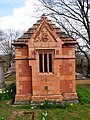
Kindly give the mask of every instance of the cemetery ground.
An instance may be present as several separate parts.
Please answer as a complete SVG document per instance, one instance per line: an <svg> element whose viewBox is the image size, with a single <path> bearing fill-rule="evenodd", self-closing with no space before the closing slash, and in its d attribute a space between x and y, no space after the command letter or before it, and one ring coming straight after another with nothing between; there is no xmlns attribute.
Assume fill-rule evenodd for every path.
<svg viewBox="0 0 90 120"><path fill-rule="evenodd" d="M16 106L9 104L11 103L10 101L15 93L15 81L14 83L15 76L13 75L11 76L9 76L6 80L7 86L8 86L6 90L1 93L0 92L0 120L90 120L90 85L77 85L77 91L79 99L79 103L66 103L62 105L53 103L51 104L46 100L42 103L39 105L35 106L31 106L31 103L25 106ZM1 96L1 94L2 94L4 95ZM14 82L12 83L11 83L12 81Z"/></svg>

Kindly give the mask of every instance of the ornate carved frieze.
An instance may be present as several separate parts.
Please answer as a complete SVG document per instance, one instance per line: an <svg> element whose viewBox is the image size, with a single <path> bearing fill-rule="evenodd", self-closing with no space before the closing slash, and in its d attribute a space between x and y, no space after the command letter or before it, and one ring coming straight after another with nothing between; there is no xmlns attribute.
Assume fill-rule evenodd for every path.
<svg viewBox="0 0 90 120"><path fill-rule="evenodd" d="M34 42L49 42L54 41L53 37L51 35L48 30L44 27L43 30L40 31L38 36L35 40Z"/></svg>

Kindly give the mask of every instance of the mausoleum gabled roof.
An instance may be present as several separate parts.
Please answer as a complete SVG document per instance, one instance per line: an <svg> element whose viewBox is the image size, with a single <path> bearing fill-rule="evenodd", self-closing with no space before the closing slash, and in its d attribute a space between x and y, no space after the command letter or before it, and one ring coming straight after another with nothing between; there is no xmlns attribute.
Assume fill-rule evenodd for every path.
<svg viewBox="0 0 90 120"><path fill-rule="evenodd" d="M33 26L26 31L21 37L16 40L15 40L13 44L15 45L16 44L26 44L31 38L36 31L38 27L42 24L43 20L46 20L49 26L52 30L53 31L55 31L58 36L64 43L65 44L76 44L77 43L76 40L75 40L68 35L64 32L58 27L54 24L53 24L51 20L49 20L44 14L40 17L42 18L39 20L34 24L33 25Z"/></svg>

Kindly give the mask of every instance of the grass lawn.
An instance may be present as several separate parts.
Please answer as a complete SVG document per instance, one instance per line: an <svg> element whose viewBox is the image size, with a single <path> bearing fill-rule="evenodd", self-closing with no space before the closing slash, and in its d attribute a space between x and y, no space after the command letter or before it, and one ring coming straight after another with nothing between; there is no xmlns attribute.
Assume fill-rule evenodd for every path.
<svg viewBox="0 0 90 120"><path fill-rule="evenodd" d="M5 81L15 81L16 77L15 76L17 75L13 74L11 75L6 78L5 77Z"/></svg>
<svg viewBox="0 0 90 120"><path fill-rule="evenodd" d="M30 106L12 106L6 103L9 101L0 101L0 120L33 120L33 115L35 118L35 120L90 120L90 85L77 85L77 92L79 97L80 103L76 104L69 104L65 106L59 107L60 106L56 107L43 109L31 109Z"/></svg>
<svg viewBox="0 0 90 120"><path fill-rule="evenodd" d="M13 74L11 75L4 79L4 80L6 84L7 85L11 84L14 80L15 82L16 76L17 75Z"/></svg>

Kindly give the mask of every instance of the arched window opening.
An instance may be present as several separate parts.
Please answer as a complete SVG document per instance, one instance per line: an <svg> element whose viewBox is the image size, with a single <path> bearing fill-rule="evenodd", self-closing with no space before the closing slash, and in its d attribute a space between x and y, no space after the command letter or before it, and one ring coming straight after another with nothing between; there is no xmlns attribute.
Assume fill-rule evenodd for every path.
<svg viewBox="0 0 90 120"><path fill-rule="evenodd" d="M52 54L47 52L45 53L43 52L39 54L39 72L42 73L52 72Z"/></svg>

